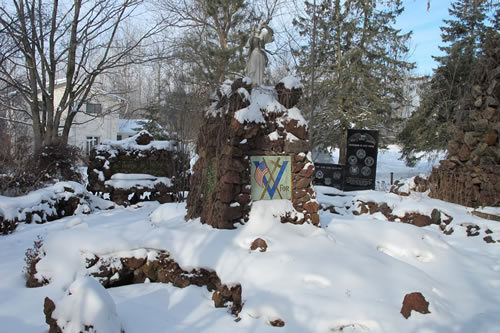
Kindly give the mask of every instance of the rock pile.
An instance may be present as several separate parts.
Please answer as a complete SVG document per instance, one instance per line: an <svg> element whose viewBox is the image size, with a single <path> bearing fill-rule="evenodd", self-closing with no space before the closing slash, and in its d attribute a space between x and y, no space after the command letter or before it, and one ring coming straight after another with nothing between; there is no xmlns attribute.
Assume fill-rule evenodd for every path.
<svg viewBox="0 0 500 333"><path fill-rule="evenodd" d="M90 213L92 209L91 199L89 195L81 185L73 182L63 182L46 188L35 191L28 195L12 198L12 204L0 209L0 234L6 235L13 232L16 228L18 223L22 222L30 224L34 222L40 224L55 220L78 213Z"/></svg>
<svg viewBox="0 0 500 333"><path fill-rule="evenodd" d="M107 288L149 282L171 283L174 287L183 288L193 285L201 287L205 285L208 290L213 292L212 297L215 307L228 307L232 314L238 315L243 306L241 285L237 284L230 286L223 284L215 271L211 271L204 268L185 270L165 250L137 249L128 253L115 253L99 256L92 253L85 253L86 271L88 275L96 279L103 287ZM48 284L49 280L38 274L35 266L29 273L28 279L34 282L27 287L38 287Z"/></svg>
<svg viewBox="0 0 500 333"><path fill-rule="evenodd" d="M392 209L384 202L378 204L372 201L364 202L359 200L357 210L352 211L354 215L371 214L380 213L384 215L390 223L395 221L410 224L419 227L425 227L433 224L440 226L440 229L446 234L449 232L454 232L446 228L451 223L453 219L452 217L437 209L433 209L430 216L425 215L417 212L407 212L402 216L394 215Z"/></svg>
<svg viewBox="0 0 500 333"><path fill-rule="evenodd" d="M500 65L498 61L500 57L500 37L497 36L488 42L497 44L492 47L486 47L486 54L475 73L472 88L465 96L461 104L461 119L457 122L454 140L449 143L447 159L440 162L440 166L434 169L430 178L430 196L436 198L472 207L485 206L500 206L500 147L499 143L500 121Z"/></svg>
<svg viewBox="0 0 500 333"><path fill-rule="evenodd" d="M176 200L176 192L182 190L179 175L186 169L180 154L177 149L177 141L152 141L152 136L146 131L142 131L135 136L121 141L109 141L95 147L90 156L88 170L89 190L96 193L109 194L110 199L119 204L129 205L142 201L156 200L161 203L172 202Z"/></svg>
<svg viewBox="0 0 500 333"><path fill-rule="evenodd" d="M242 223L247 220L251 204L251 173L250 156L289 155L292 163L292 201L295 211L282 217L282 222L319 224L318 205L312 185L313 165L310 159L307 124L296 105L302 93L302 87L297 80L289 77L282 80L275 88L263 87L252 87L250 79L238 79L233 82L227 81L219 88L214 96L214 103L206 114L197 143L198 160L194 166L187 203L187 219L200 217L202 222L221 229L233 229L235 223Z"/></svg>

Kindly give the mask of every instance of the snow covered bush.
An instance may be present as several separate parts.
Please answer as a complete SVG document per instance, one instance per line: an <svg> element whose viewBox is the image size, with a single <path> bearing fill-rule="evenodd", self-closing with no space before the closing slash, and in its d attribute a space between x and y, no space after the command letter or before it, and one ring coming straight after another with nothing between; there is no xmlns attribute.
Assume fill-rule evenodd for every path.
<svg viewBox="0 0 500 333"><path fill-rule="evenodd" d="M73 282L68 289L67 294L55 303L49 297L45 297L44 312L46 316L46 321L50 326L49 332L74 333L84 332L99 333L124 333L117 313L115 303L109 294L95 279L88 277L80 277Z"/></svg>
<svg viewBox="0 0 500 333"><path fill-rule="evenodd" d="M34 154L30 154L29 150L25 151L21 158L12 161L7 165L3 171L2 182L0 182L0 195L11 196L17 196L25 194L58 181L69 181L82 182L82 176L76 167L82 163L81 151L76 147L65 145L55 145L53 146L47 146Z"/></svg>
<svg viewBox="0 0 500 333"><path fill-rule="evenodd" d="M43 240L39 236L38 240L34 242L33 248L26 249L25 256L24 260L26 264L23 270L26 278L26 286L29 288L39 287L49 282L44 279L41 281L36 278L35 275L37 272L36 265L41 259L44 254L42 253L41 248L43 244Z"/></svg>

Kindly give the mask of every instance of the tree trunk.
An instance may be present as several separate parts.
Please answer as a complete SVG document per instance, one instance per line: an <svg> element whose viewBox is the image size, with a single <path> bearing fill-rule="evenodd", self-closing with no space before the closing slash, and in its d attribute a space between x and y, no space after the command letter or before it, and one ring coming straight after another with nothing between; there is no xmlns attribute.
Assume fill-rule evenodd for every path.
<svg viewBox="0 0 500 333"><path fill-rule="evenodd" d="M346 161L347 140L347 129L344 129L341 137L341 141L339 147L339 159L338 164L342 164L345 165Z"/></svg>

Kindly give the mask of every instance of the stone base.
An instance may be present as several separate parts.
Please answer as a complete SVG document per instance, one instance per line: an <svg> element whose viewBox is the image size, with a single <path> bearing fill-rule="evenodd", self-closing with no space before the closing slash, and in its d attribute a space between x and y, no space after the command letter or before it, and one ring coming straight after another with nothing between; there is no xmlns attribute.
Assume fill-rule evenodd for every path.
<svg viewBox="0 0 500 333"><path fill-rule="evenodd" d="M486 166L468 167L466 166L449 169L441 166L438 168L434 168L430 178L430 196L434 198L475 208L482 206L500 206L500 166Z"/></svg>
<svg viewBox="0 0 500 333"><path fill-rule="evenodd" d="M318 205L312 183L314 166L308 155L309 147L307 126L300 113L294 106L300 96L301 91L286 89L282 83L276 89L261 87L253 88L242 79L238 79L230 84L226 82L217 92L214 103L207 113L198 138L197 151L199 158L193 168L188 198L186 219L200 218L201 222L220 229L235 229L235 224L247 222L251 206L251 173L250 156L276 156L285 155L291 157L292 201L295 211L282 217L282 221L298 224L306 223L319 224ZM259 121L242 119L241 113L247 112L253 110L251 115L261 117ZM258 103L258 109L253 108L252 103ZM267 105L261 105L263 100L269 101Z"/></svg>

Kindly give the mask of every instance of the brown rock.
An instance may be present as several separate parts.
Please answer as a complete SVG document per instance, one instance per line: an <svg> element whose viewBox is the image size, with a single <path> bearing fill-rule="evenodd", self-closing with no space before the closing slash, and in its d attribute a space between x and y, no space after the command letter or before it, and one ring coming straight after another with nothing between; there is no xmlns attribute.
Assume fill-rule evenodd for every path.
<svg viewBox="0 0 500 333"><path fill-rule="evenodd" d="M402 222L409 223L419 227L423 227L432 224L432 221L430 217L425 215L422 215L418 213L414 213L408 214L408 213L403 217L401 219Z"/></svg>
<svg viewBox="0 0 500 333"><path fill-rule="evenodd" d="M468 145L471 149L472 148L477 144L478 140L479 142L478 138L481 134L482 133L474 132L466 132L464 138L464 143ZM460 149L457 150L460 151Z"/></svg>
<svg viewBox="0 0 500 333"><path fill-rule="evenodd" d="M441 223L441 212L437 209L433 209L431 213L431 223L434 224L440 225Z"/></svg>
<svg viewBox="0 0 500 333"><path fill-rule="evenodd" d="M239 136L243 135L245 131L244 128L243 124L242 124L237 120L234 118L232 118L230 125L230 129L234 135Z"/></svg>
<svg viewBox="0 0 500 333"><path fill-rule="evenodd" d="M459 143L455 141L451 141L448 146L448 151L449 155L454 155L459 153L460 147Z"/></svg>
<svg viewBox="0 0 500 333"><path fill-rule="evenodd" d="M319 214L315 213L311 213L311 223L316 226L318 226L320 221Z"/></svg>
<svg viewBox="0 0 500 333"><path fill-rule="evenodd" d="M244 205L248 204L251 200L250 194L242 193L237 196L236 200L240 205Z"/></svg>
<svg viewBox="0 0 500 333"><path fill-rule="evenodd" d="M487 243L495 243L495 240L493 240L492 236L487 236L482 239Z"/></svg>
<svg viewBox="0 0 500 333"><path fill-rule="evenodd" d="M233 199L233 187L234 185L230 183L223 183L220 187L220 189L218 193L219 199L221 202L226 203L230 203Z"/></svg>
<svg viewBox="0 0 500 333"><path fill-rule="evenodd" d="M293 119L286 123L285 127L286 131L292 134L301 140L305 140L308 138L308 134L306 129L305 126L300 126L298 125L298 121L294 119Z"/></svg>
<svg viewBox="0 0 500 333"><path fill-rule="evenodd" d="M124 267L129 268L129 269L134 270L142 266L146 263L146 258L139 258L131 257L129 258L121 258L120 260Z"/></svg>
<svg viewBox="0 0 500 333"><path fill-rule="evenodd" d="M496 108L492 107L487 107L484 113L484 118L489 120L493 120L492 119L497 113L498 112Z"/></svg>
<svg viewBox="0 0 500 333"><path fill-rule="evenodd" d="M307 191L305 189L297 190L294 189L293 192L293 201L298 200L303 197L307 194Z"/></svg>
<svg viewBox="0 0 500 333"><path fill-rule="evenodd" d="M313 213L317 213L319 209L319 206L317 202L315 201L310 201L306 203L305 202L304 206L303 206L306 211L311 214Z"/></svg>
<svg viewBox="0 0 500 333"><path fill-rule="evenodd" d="M298 163L306 161L306 156L307 158L306 154L302 153L300 154L298 154L294 155L295 164L296 163ZM302 168L303 167L299 168L302 169Z"/></svg>
<svg viewBox="0 0 500 333"><path fill-rule="evenodd" d="M241 184L240 174L237 172L232 170L228 170L221 178L222 182L229 184Z"/></svg>
<svg viewBox="0 0 500 333"><path fill-rule="evenodd" d="M306 151L308 151L310 147L310 145L308 141L301 140L295 141L292 142L287 140L284 144L284 150L288 153L298 153Z"/></svg>
<svg viewBox="0 0 500 333"><path fill-rule="evenodd" d="M296 161L295 163L292 163L292 171L293 173L297 173L301 171L304 167L306 163L306 161L302 161L300 162Z"/></svg>
<svg viewBox="0 0 500 333"><path fill-rule="evenodd" d="M310 185L311 181L311 179L309 178L301 178L299 181L294 184L294 188L298 190L303 189L304 189Z"/></svg>
<svg viewBox="0 0 500 333"><path fill-rule="evenodd" d="M488 96L486 100L486 104L487 106L491 106L495 107L499 105L498 100L498 99L492 96Z"/></svg>
<svg viewBox="0 0 500 333"><path fill-rule="evenodd" d="M139 145L146 145L150 144L153 139L153 138L148 132L144 131L136 138L136 143Z"/></svg>
<svg viewBox="0 0 500 333"><path fill-rule="evenodd" d="M465 145L463 145L460 150L458 156L459 160L463 162L464 162L470 159L471 152L469 148Z"/></svg>
<svg viewBox="0 0 500 333"><path fill-rule="evenodd" d="M312 176L314 172L314 168L313 164L310 164L307 168L303 168L299 173L299 176L304 177L310 177Z"/></svg>
<svg viewBox="0 0 500 333"><path fill-rule="evenodd" d="M496 132L492 130L487 132L483 139L483 142L490 146L492 146L496 144L498 136Z"/></svg>
<svg viewBox="0 0 500 333"><path fill-rule="evenodd" d="M227 207L222 210L222 215L224 220L233 221L242 217L243 216L243 212L241 206L236 206L238 207Z"/></svg>
<svg viewBox="0 0 500 333"><path fill-rule="evenodd" d="M407 320L411 315L411 310L424 314L430 313L429 308L429 304L426 300L424 296L419 292L415 292L405 295L402 305L401 313Z"/></svg>
<svg viewBox="0 0 500 333"><path fill-rule="evenodd" d="M446 235L450 235L455 231L453 230L455 229L451 228L442 232Z"/></svg>
<svg viewBox="0 0 500 333"><path fill-rule="evenodd" d="M260 252L266 252L268 246L267 245L266 241L261 238L256 238L252 243L250 249L253 251L257 249L259 249Z"/></svg>
<svg viewBox="0 0 500 333"><path fill-rule="evenodd" d="M474 85L472 89L472 93L474 98L476 98L482 94L483 93L482 89L480 85Z"/></svg>
<svg viewBox="0 0 500 333"><path fill-rule="evenodd" d="M480 231L479 233L480 227L476 225L468 225L466 228L467 236L470 237L474 237L480 235Z"/></svg>
<svg viewBox="0 0 500 333"><path fill-rule="evenodd" d="M475 99L474 104L474 105L476 108L480 108L483 102L483 100L481 96L479 96Z"/></svg>
<svg viewBox="0 0 500 333"><path fill-rule="evenodd" d="M492 95L494 91L495 87L497 87L498 81L494 79L490 81L490 83L486 92L487 92L488 95Z"/></svg>
<svg viewBox="0 0 500 333"><path fill-rule="evenodd" d="M392 210L388 205L387 203L383 203L378 206L378 210L385 216L387 217L391 215L392 215Z"/></svg>
<svg viewBox="0 0 500 333"><path fill-rule="evenodd" d="M62 331L57 324L56 320L52 318L52 314L54 311L56 307L54 303L49 297L45 297L44 304L44 308L45 320L46 322L49 326L49 333L62 333Z"/></svg>
<svg viewBox="0 0 500 333"><path fill-rule="evenodd" d="M480 132L485 132L488 128L488 120L486 119L480 119L480 120L473 122L472 125L475 131Z"/></svg>
<svg viewBox="0 0 500 333"><path fill-rule="evenodd" d="M283 327L285 326L285 322L282 320L278 318L278 319L271 321L269 321L270 325L276 327Z"/></svg>

